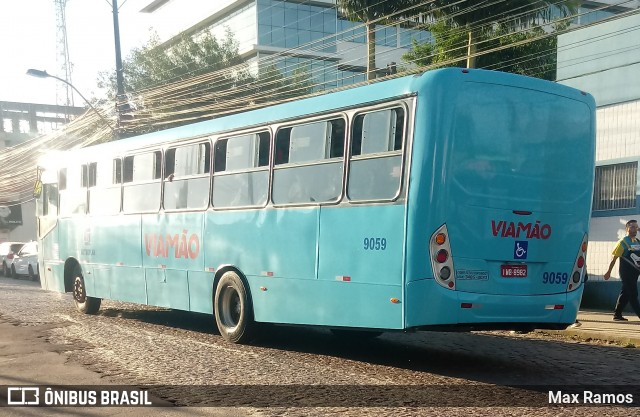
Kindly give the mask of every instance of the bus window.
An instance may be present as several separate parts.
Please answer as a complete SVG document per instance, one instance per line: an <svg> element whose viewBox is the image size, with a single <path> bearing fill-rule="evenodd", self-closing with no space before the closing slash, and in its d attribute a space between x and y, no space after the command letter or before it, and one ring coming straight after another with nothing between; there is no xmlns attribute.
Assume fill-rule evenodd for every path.
<svg viewBox="0 0 640 417"><path fill-rule="evenodd" d="M347 193L350 199L355 201L384 200L393 199L398 193L400 188L402 167L402 151L404 131L404 109L396 108L367 113L358 115L354 120L351 150L351 157Z"/></svg>
<svg viewBox="0 0 640 417"><path fill-rule="evenodd" d="M160 183L161 171L161 151L154 151L125 157L123 165L123 211L127 213L150 212L157 211L160 206L161 182Z"/></svg>
<svg viewBox="0 0 640 417"><path fill-rule="evenodd" d="M87 191L86 184L86 165L77 165L72 167L64 168L60 170L59 180L62 185L59 189L60 207L60 216L66 216L76 214L84 214L86 210Z"/></svg>
<svg viewBox="0 0 640 417"><path fill-rule="evenodd" d="M165 154L164 208L168 210L187 209L203 209L208 207L210 178L208 174L210 169L210 144L208 142L168 149Z"/></svg>
<svg viewBox="0 0 640 417"><path fill-rule="evenodd" d="M121 162L118 158L117 160L103 160L98 162L90 163L88 167L88 188L89 198L88 213L96 215L116 214L120 212L121 200L121 190L119 180L117 182L118 177L114 171L117 165L114 161Z"/></svg>
<svg viewBox="0 0 640 417"><path fill-rule="evenodd" d="M115 184L121 184L122 182L122 160L118 158L113 160L113 179L112 183Z"/></svg>
<svg viewBox="0 0 640 417"><path fill-rule="evenodd" d="M67 168L63 168L59 170L59 175L58 179L59 189L61 191L66 190L67 176Z"/></svg>
<svg viewBox="0 0 640 417"><path fill-rule="evenodd" d="M219 208L235 207L258 206L264 205L267 201L269 172L270 134L267 131L218 140L215 149L215 170L213 184L213 206Z"/></svg>
<svg viewBox="0 0 640 417"><path fill-rule="evenodd" d="M280 204L318 203L323 202L336 201L340 198L342 187L343 158L344 154L345 121L341 118L332 120L316 122L279 130L276 139L276 150L273 185L273 203Z"/></svg>
<svg viewBox="0 0 640 417"><path fill-rule="evenodd" d="M43 184L43 195L42 200L43 202L41 210L39 214L43 216L58 216L58 184Z"/></svg>

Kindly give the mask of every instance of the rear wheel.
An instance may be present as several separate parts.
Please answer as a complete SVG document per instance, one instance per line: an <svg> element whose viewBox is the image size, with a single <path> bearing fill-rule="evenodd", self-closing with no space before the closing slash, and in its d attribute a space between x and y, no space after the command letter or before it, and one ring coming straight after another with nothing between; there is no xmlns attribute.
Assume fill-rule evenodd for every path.
<svg viewBox="0 0 640 417"><path fill-rule="evenodd" d="M74 277L73 296L76 308L80 312L86 314L94 314L98 312L101 303L101 299L87 296L84 279L80 268L76 267L74 271Z"/></svg>
<svg viewBox="0 0 640 417"><path fill-rule="evenodd" d="M233 343L246 343L252 338L255 327L252 308L248 292L243 281L235 271L228 271L222 275L215 289L215 293L213 302L214 308L214 313L217 326L224 339Z"/></svg>
<svg viewBox="0 0 640 417"><path fill-rule="evenodd" d="M13 279L18 279L18 277L16 273L15 267L13 264L11 267L11 274L10 274Z"/></svg>
<svg viewBox="0 0 640 417"><path fill-rule="evenodd" d="M6 263L3 262L2 269L2 275L4 276L8 276L9 274L9 269L7 267Z"/></svg>

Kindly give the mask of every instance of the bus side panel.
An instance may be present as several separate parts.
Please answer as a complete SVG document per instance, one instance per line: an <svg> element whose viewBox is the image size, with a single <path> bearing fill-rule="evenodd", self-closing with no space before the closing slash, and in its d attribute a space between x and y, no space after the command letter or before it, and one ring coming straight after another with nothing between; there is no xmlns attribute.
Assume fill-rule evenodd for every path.
<svg viewBox="0 0 640 417"><path fill-rule="evenodd" d="M103 265L95 265L92 270L93 282L93 286L94 296L99 298L112 299L111 294L110 287L112 279L112 276L119 272L119 268L113 266Z"/></svg>
<svg viewBox="0 0 640 417"><path fill-rule="evenodd" d="M202 234L204 213L171 213L142 215L141 250L144 268L162 268L178 270L193 270L202 271L204 267L204 260L202 242Z"/></svg>
<svg viewBox="0 0 640 417"><path fill-rule="evenodd" d="M157 269L145 268L145 275L147 286L147 290L148 304L158 306L188 311L190 307L189 302L189 290L187 276L187 271L163 269Z"/></svg>
<svg viewBox="0 0 640 417"><path fill-rule="evenodd" d="M319 207L308 208L276 209L208 212L206 216L204 246L208 249L204 255L205 268L218 268L222 265L235 265L244 274L258 276L267 273L272 276L300 279L316 279L316 262Z"/></svg>
<svg viewBox="0 0 640 417"><path fill-rule="evenodd" d="M130 267L122 266L114 269L110 277L110 287L111 299L116 300L142 304L146 304L147 300L145 278L145 270L141 267Z"/></svg>
<svg viewBox="0 0 640 417"><path fill-rule="evenodd" d="M63 262L70 258L75 258L82 264L113 264L123 266L130 266L141 267L140 215L119 215L117 216L100 216L94 217L76 216L60 219L59 225L61 236L65 236L65 239L60 241L60 258Z"/></svg>
<svg viewBox="0 0 640 417"><path fill-rule="evenodd" d="M189 271L188 273L189 301L190 311L209 314L213 314L213 305L212 301L213 287L214 273L209 272Z"/></svg>
<svg viewBox="0 0 640 417"><path fill-rule="evenodd" d="M351 282L273 278L258 276L249 278L256 321L263 322L352 327L363 328L402 329L402 303L393 304L389 300L392 296L401 300L402 290L401 286L359 284Z"/></svg>
<svg viewBox="0 0 640 417"><path fill-rule="evenodd" d="M388 205L345 207L322 207L319 246L319 279L330 280L341 280L346 276L351 283L384 284L400 286L402 282L402 271L405 205Z"/></svg>

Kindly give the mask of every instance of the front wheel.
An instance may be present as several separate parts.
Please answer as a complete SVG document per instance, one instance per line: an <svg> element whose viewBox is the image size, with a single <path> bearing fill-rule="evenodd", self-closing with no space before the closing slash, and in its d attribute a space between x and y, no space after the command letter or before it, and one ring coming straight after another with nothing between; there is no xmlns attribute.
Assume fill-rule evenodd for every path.
<svg viewBox="0 0 640 417"><path fill-rule="evenodd" d="M73 296L76 308L80 312L86 314L94 314L98 312L101 304L101 299L87 296L86 294L85 283L81 272L78 267L74 274L74 279Z"/></svg>
<svg viewBox="0 0 640 417"><path fill-rule="evenodd" d="M226 340L233 343L245 343L252 339L255 326L251 304L248 292L242 280L235 271L228 271L222 275L215 289L215 293L213 303L216 323L222 337Z"/></svg>

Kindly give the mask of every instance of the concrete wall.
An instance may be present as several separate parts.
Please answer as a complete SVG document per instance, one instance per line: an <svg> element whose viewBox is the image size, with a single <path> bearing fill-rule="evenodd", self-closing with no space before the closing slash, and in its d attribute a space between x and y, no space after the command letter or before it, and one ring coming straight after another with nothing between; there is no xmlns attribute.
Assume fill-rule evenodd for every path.
<svg viewBox="0 0 640 417"><path fill-rule="evenodd" d="M606 165L625 162L640 161L640 51L638 40L640 36L640 13L580 29L558 37L558 61L557 82L592 93L597 103L596 165ZM621 287L617 264L613 269L611 281L604 281L602 277L611 260L611 253L616 242L626 234L624 223L633 218L640 219L640 207L621 211L595 212L590 224L589 248L587 258L589 280L585 285L582 308L598 308L612 311ZM637 179L638 189L636 194L640 196L640 178Z"/></svg>

